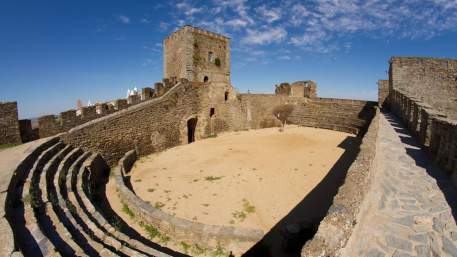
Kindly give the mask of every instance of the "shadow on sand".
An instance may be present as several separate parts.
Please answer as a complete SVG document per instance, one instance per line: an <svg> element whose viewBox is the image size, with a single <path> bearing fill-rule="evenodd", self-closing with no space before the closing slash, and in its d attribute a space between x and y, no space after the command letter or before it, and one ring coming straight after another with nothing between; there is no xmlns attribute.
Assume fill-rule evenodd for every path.
<svg viewBox="0 0 457 257"><path fill-rule="evenodd" d="M348 137L337 146L345 150L343 154L333 166L321 182L297 205L281 220L255 245L242 256L247 257L256 256L267 257L299 257L301 249L305 242L313 237L321 220L323 219L328 211L339 188L344 182L348 169L358 154L361 141L361 137Z"/></svg>

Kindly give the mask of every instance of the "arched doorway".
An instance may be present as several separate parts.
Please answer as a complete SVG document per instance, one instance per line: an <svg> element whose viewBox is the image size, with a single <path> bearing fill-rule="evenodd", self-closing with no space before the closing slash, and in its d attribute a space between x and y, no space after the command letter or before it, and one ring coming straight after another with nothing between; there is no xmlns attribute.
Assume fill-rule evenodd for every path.
<svg viewBox="0 0 457 257"><path fill-rule="evenodd" d="M197 118L192 118L187 121L187 129L188 139L188 143L191 143L195 141L195 133L197 122Z"/></svg>
<svg viewBox="0 0 457 257"><path fill-rule="evenodd" d="M209 80L208 76L204 76L204 80L203 80L205 83L209 81Z"/></svg>

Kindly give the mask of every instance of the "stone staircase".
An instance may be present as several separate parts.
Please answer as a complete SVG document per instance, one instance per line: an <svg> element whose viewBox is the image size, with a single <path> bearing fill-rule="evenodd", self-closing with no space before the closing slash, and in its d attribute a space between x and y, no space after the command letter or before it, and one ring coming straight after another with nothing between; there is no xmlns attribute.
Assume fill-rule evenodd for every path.
<svg viewBox="0 0 457 257"><path fill-rule="evenodd" d="M14 249L12 253L7 252L10 248L6 247L4 252L0 249L2 256L148 256L176 256L171 250L160 247L142 237L134 231L116 214L106 209L104 185L98 190L97 180L103 177L107 180L109 168L100 155L84 151L65 144L58 137L54 137L34 149L20 164L16 169L10 181L5 200L5 217L9 224L14 236ZM104 167L106 174L99 174Z"/></svg>

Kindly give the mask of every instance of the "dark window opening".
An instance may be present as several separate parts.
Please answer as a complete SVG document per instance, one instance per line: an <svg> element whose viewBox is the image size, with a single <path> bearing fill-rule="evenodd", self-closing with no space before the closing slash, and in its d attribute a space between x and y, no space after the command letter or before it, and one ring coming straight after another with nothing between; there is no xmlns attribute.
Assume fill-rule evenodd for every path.
<svg viewBox="0 0 457 257"><path fill-rule="evenodd" d="M191 143L195 141L195 133L197 122L197 118L192 118L187 121L188 143Z"/></svg>
<svg viewBox="0 0 457 257"><path fill-rule="evenodd" d="M209 52L208 55L208 60L209 62L213 62L214 60L214 56L213 52Z"/></svg>
<svg viewBox="0 0 457 257"><path fill-rule="evenodd" d="M226 102L228 100L229 92L227 91L225 91L224 98Z"/></svg>
<svg viewBox="0 0 457 257"><path fill-rule="evenodd" d="M210 117L213 117L215 113L215 108L211 108L210 111Z"/></svg>
<svg viewBox="0 0 457 257"><path fill-rule="evenodd" d="M202 81L207 82L208 82L209 79L208 76L204 76L204 80Z"/></svg>

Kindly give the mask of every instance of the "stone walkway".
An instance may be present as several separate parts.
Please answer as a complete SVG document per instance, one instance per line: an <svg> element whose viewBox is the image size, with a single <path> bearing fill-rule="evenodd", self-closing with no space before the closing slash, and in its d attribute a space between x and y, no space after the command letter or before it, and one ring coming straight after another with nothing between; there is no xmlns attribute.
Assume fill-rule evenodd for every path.
<svg viewBox="0 0 457 257"><path fill-rule="evenodd" d="M396 118L388 114L380 116L379 140L377 160L377 168L373 174L372 187L361 207L359 221L346 247L342 252L343 256L395 257L418 256L457 256L457 228L456 224L457 210L457 194L450 182L443 174L441 170L427 160L427 156L419 147L416 140L411 137L408 132L399 122Z"/></svg>

